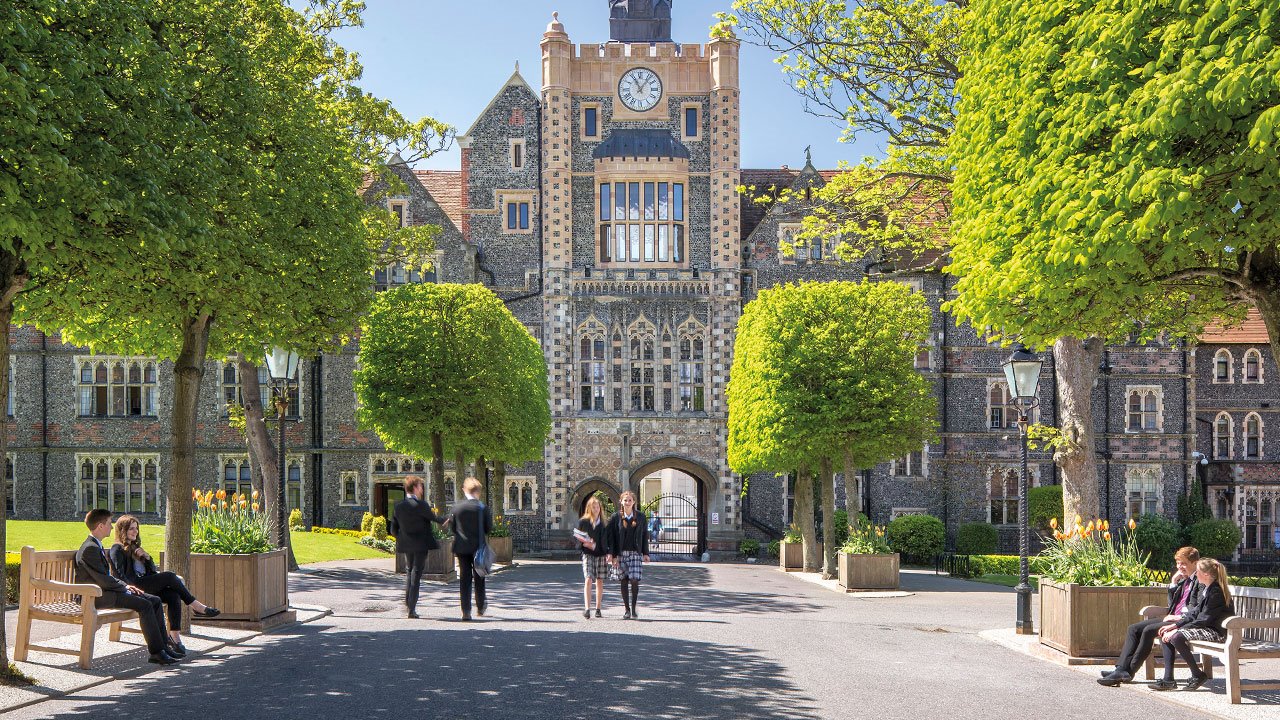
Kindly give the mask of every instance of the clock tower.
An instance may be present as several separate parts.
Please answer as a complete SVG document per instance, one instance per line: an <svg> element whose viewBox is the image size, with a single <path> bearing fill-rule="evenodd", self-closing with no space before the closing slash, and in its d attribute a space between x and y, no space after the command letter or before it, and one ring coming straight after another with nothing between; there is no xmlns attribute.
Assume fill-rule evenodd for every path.
<svg viewBox="0 0 1280 720"><path fill-rule="evenodd" d="M610 41L575 45L556 14L542 37L540 202L544 282L542 341L549 370L553 427L544 455L546 513L550 537L569 536L587 496L598 490L614 496L664 472L681 472L695 479L699 549L732 549L740 535L739 484L726 462L727 416L725 394L733 334L740 310L738 41L728 37L704 44L678 44L670 40L671 0L610 0Z"/></svg>

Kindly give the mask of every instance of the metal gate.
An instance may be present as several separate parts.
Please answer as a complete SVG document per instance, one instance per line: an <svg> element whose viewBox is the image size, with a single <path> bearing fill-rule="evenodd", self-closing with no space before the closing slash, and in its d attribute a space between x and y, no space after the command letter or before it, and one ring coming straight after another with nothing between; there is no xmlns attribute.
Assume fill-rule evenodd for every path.
<svg viewBox="0 0 1280 720"><path fill-rule="evenodd" d="M681 556L677 559L686 559L700 555L701 521L696 498L683 495L662 495L650 503L650 555L671 556Z"/></svg>

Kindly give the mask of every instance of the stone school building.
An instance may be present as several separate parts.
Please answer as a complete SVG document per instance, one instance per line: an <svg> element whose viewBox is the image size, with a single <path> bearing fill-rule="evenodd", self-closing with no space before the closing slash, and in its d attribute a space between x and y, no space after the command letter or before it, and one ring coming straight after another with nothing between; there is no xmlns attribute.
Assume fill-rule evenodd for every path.
<svg viewBox="0 0 1280 720"><path fill-rule="evenodd" d="M798 280L896 279L925 295L934 311L932 342L915 360L939 399L938 440L901 459L859 472L857 497L840 499L881 523L903 514L928 513L943 519L952 533L962 522L993 522L1011 544L1015 526L1018 449L1015 420L1000 365L1007 355L940 310L952 282L936 271L909 272L883 263L843 262L823 243L784 257L778 247L800 229L801 207L739 196L739 185L767 198L783 188L817 188L832 176L806 161L801 169L743 169L739 149L739 42L677 43L670 37L670 1L612 1L606 42L602 23L582 31L593 41L574 44L566 27L554 17L541 36L542 64L536 88L516 69L461 138L462 158L458 172L420 171L392 162L409 190L390 196L371 186L369 200L385 203L404 223L442 226L434 268L426 275L394 266L375 273L375 290L413 282L482 283L500 296L541 342L548 362L553 424L541 461L507 469L504 487L488 490L512 524L519 549L563 549L587 496L636 489L663 514L662 549L674 555L733 550L741 537L775 537L792 522L792 482L770 474L750 478L748 494L726 463L726 387L738 315L761 288ZM1214 512L1242 524L1244 556L1274 552L1280 487L1280 442L1267 442L1267 427L1277 423L1280 378L1260 322L1254 316L1243 327L1209 333L1197 347L1118 345L1107 350L1095 396L1101 488L1111 520L1146 512L1174 515L1177 499L1199 472ZM20 326L11 330L10 439L6 473L10 517L71 519L96 506L162 521L173 384L171 364L153 358L100 356ZM367 511L385 514L406 474L420 474L456 493L456 477L429 478L429 459L395 455L356 423L352 377L355 346L305 361L287 416L287 498L313 524L350 527ZM206 368L199 417L199 486L245 490L255 482L242 439L228 424L227 407L241 396L236 365L214 359ZM1058 417L1050 356L1042 380L1039 419L1052 425ZM1032 483L1058 483L1057 471L1046 454L1033 454Z"/></svg>

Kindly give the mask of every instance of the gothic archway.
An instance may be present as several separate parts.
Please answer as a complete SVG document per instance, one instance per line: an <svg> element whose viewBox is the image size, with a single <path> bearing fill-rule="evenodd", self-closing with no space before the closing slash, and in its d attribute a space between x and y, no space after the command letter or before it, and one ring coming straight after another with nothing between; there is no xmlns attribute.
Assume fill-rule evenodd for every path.
<svg viewBox="0 0 1280 720"><path fill-rule="evenodd" d="M597 492L602 492L609 497L616 507L620 493L618 488L603 478L597 476L589 478L580 484L573 494L566 511L568 515L565 519L565 527L572 528L577 527L577 522L585 511L585 506L588 499Z"/></svg>
<svg viewBox="0 0 1280 720"><path fill-rule="evenodd" d="M631 470L628 487L645 500L641 483L644 479L665 470L673 470L692 479L694 487L692 493L659 491L663 510L669 514L657 539L651 539L651 543L659 546L663 554L685 559L699 557L707 549L707 512L709 493L715 486L713 474L700 463L681 456L666 456L647 461Z"/></svg>

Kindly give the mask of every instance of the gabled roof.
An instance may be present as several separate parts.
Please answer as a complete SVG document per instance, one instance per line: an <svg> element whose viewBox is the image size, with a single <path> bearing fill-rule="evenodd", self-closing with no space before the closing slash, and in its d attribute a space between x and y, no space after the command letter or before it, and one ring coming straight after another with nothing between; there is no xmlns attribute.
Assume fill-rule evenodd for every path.
<svg viewBox="0 0 1280 720"><path fill-rule="evenodd" d="M518 87L522 87L530 92L536 99L538 95L521 75L518 62L517 62L513 73L503 85L499 89L482 111L478 114L470 127L458 139L463 139L469 137L476 128L480 121L485 117L501 96L505 89L513 86Z"/></svg>
<svg viewBox="0 0 1280 720"><path fill-rule="evenodd" d="M444 213L458 230L462 227L463 208L462 197L461 171L413 170L414 176L436 202Z"/></svg>
<svg viewBox="0 0 1280 720"><path fill-rule="evenodd" d="M1209 325L1199 337L1200 342L1206 344L1236 344L1267 345L1270 341L1268 332L1259 312L1256 308L1250 308L1244 321L1239 324L1227 327L1217 323Z"/></svg>
<svg viewBox="0 0 1280 720"><path fill-rule="evenodd" d="M741 204L741 237L745 240L765 218L773 205L773 201L757 202L757 198L771 198L796 184L803 170L794 170L785 167L776 169L741 169L741 183L749 189ZM816 170L817 175L825 183L838 174L839 170Z"/></svg>

